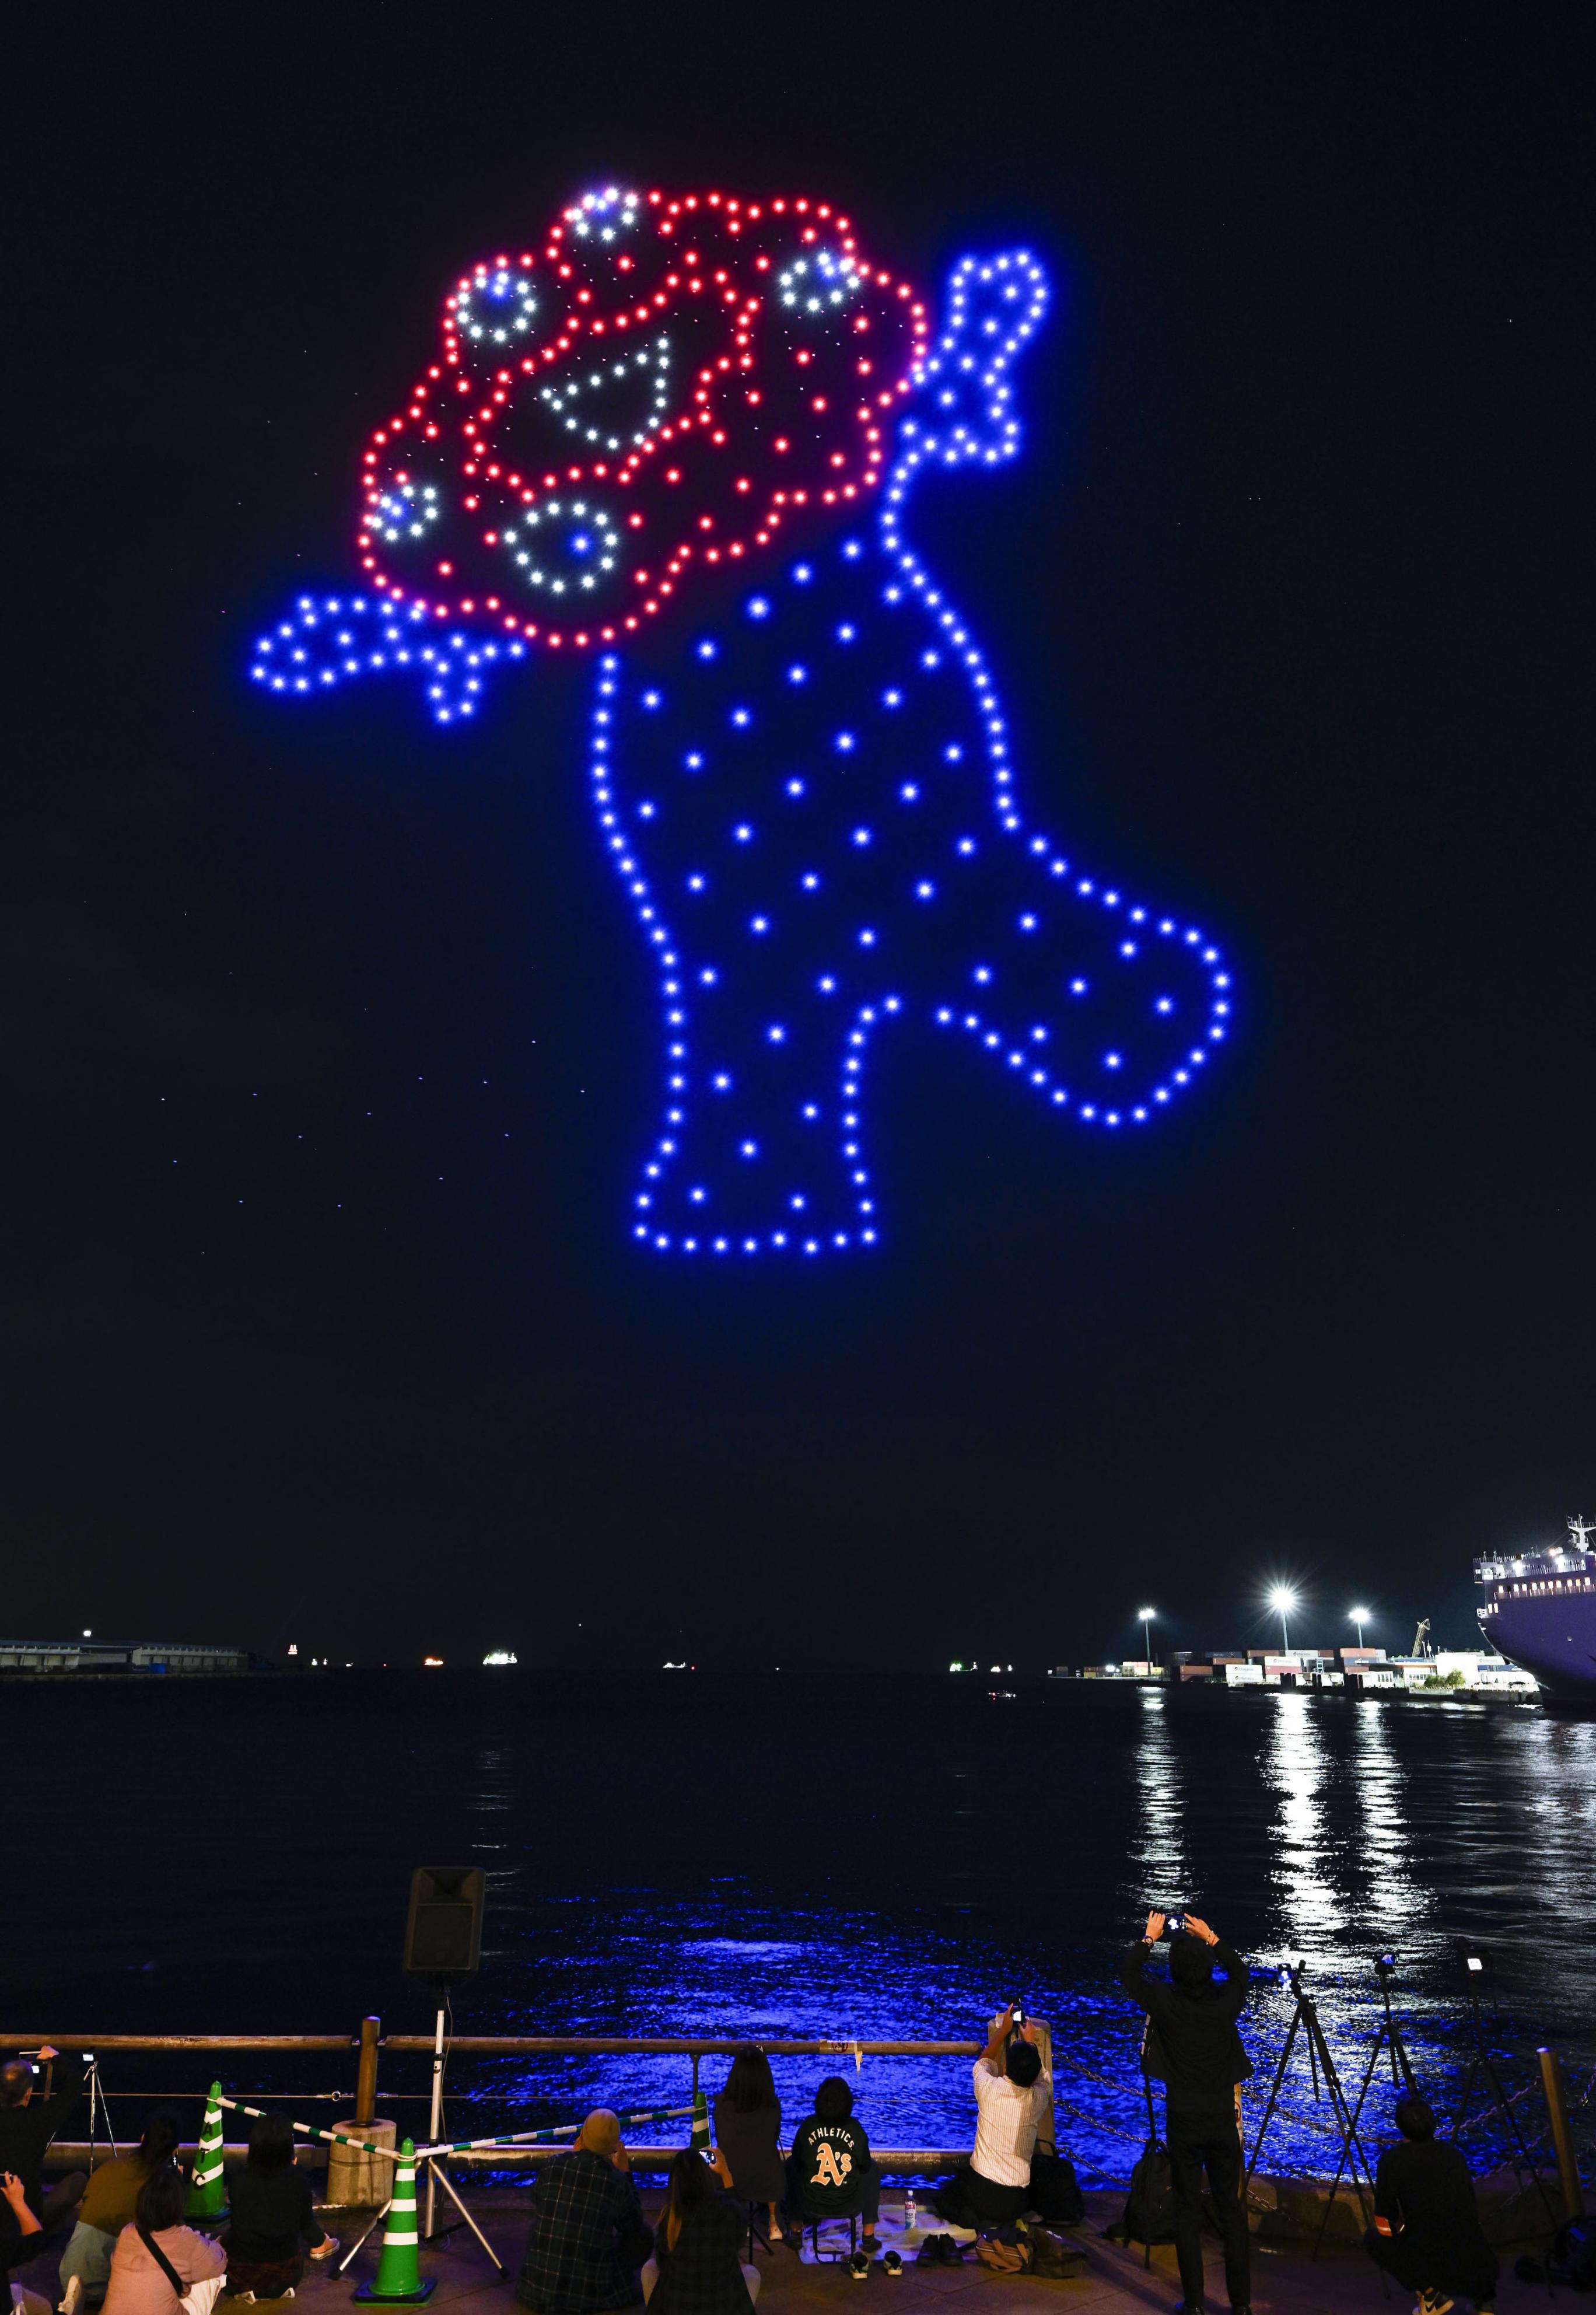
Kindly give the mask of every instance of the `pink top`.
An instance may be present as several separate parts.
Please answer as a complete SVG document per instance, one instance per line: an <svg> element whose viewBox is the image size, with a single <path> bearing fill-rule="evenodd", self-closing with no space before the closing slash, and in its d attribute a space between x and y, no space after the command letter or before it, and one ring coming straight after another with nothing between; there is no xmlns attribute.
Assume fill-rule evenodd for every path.
<svg viewBox="0 0 1596 2315"><path fill-rule="evenodd" d="M113 2249L103 2315L174 2315L179 2302L165 2275L140 2239L134 2224L122 2227ZM159 2230L152 2237L186 2284L226 2274L226 2253L218 2244L187 2226Z"/></svg>

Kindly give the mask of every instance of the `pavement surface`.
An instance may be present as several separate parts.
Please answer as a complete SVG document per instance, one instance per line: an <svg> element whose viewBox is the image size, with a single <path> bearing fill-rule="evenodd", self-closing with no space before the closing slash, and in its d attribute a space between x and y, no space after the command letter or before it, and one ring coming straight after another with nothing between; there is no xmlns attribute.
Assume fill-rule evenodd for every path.
<svg viewBox="0 0 1596 2315"><path fill-rule="evenodd" d="M1040 2315L1040 2302L1109 2315L1166 2315L1180 2298L1172 2250L1156 2249L1149 2270L1139 2249L1126 2250L1106 2240L1102 2230L1122 2205L1122 2195L1088 2195L1086 2221L1068 2238L1086 2254L1086 2272L1078 2278L1051 2281L991 2273L969 2250L959 2266L917 2266L914 2241L905 2244L905 2274L891 2280L876 2261L862 2283L848 2272L847 2228L820 2230L818 2261L806 2239L801 2260L784 2244L755 2250L761 2282L758 2315L813 2315L844 2306L872 2315L935 2315L947 2302L957 2302L959 2315ZM438 2277L431 2307L474 2302L482 2315L519 2315L512 2293L528 2226L526 2189L472 2187L466 2196L472 2213L505 2266L498 2275L475 2240L463 2228L421 2254L421 2274ZM1316 2264L1302 2253L1255 2246L1253 2308L1258 2315L1405 2315L1413 2299L1385 2280L1361 2255L1329 2257ZM379 2230L344 2274L312 2266L294 2302L264 2302L249 2311L224 2296L217 2315L312 2315L348 2304L352 2284L375 2274ZM1495 2306L1501 2315L1553 2315L1558 2308L1576 2315L1590 2301L1513 2280L1509 2252ZM1214 2311L1227 2306L1216 2240L1207 2246L1207 2304ZM356 2213L328 2213L325 2222L342 2236L341 2259L366 2221ZM890 2189L880 2235L885 2245L899 2240ZM652 2219L661 2196L643 2188L644 2212Z"/></svg>

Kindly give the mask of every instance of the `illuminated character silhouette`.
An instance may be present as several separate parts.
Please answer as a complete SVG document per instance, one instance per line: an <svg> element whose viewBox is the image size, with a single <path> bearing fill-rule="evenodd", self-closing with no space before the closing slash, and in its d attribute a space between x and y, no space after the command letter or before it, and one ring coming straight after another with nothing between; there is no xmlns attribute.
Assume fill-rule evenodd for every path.
<svg viewBox="0 0 1596 2315"><path fill-rule="evenodd" d="M253 673L270 690L306 696L373 670L414 675L440 723L474 716L489 673L551 649L595 658L590 778L599 827L657 969L665 1064L663 1120L634 1194L634 1235L663 1253L811 1255L877 1243L882 1222L868 1149L866 1072L873 1039L895 1023L927 1022L971 1043L1060 1117L1107 1134L1139 1131L1201 1074L1229 1025L1230 980L1218 949L1195 926L1081 871L1027 816L998 696L972 634L905 537L905 507L926 472L1000 464L1019 448L1009 372L1047 308L1046 276L1024 250L964 259L952 272L935 338L912 290L865 260L847 220L821 203L630 194L610 187L565 209L540 253L501 254L462 279L445 305L441 355L364 454L359 590L304 599L258 646Z"/></svg>

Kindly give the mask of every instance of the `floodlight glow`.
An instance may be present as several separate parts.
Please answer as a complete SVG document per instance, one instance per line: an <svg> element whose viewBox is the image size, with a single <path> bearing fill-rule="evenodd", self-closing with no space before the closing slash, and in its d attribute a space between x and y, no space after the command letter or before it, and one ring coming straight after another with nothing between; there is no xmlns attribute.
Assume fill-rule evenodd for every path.
<svg viewBox="0 0 1596 2315"><path fill-rule="evenodd" d="M281 699L318 698L372 672L417 682L439 724L474 723L490 679L548 653L593 655L588 782L598 834L653 962L661 1007L661 1123L633 1195L632 1234L642 1247L691 1257L813 1256L878 1245L882 1200L869 1165L866 1075L877 1036L910 1023L946 1029L1048 1109L1095 1137L1136 1131L1195 1084L1229 1036L1234 996L1221 953L1203 929L1081 872L1022 806L1010 730L983 651L905 531L909 501L928 475L1001 468L1022 447L1012 372L1049 308L1046 272L1023 247L962 258L950 273L936 328L916 287L867 259L848 220L826 202L601 188L564 208L537 248L501 250L459 277L445 301L437 358L385 413L360 457L355 587L303 595L255 647L253 679Z"/></svg>
<svg viewBox="0 0 1596 2315"><path fill-rule="evenodd" d="M1282 1654L1289 1653L1289 1636L1288 1616L1298 1605L1297 1595L1290 1586L1275 1585L1269 1592L1268 1605L1281 1617L1282 1638Z"/></svg>

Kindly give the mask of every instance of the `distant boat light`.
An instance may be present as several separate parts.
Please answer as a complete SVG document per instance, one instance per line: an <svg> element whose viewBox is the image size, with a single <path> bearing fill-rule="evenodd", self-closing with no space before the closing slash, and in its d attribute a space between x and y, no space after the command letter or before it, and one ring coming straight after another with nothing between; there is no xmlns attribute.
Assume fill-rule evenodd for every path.
<svg viewBox="0 0 1596 2315"><path fill-rule="evenodd" d="M483 1660L484 1666L493 1666L497 1667L516 1665L518 1659L514 1651L496 1650L488 1654Z"/></svg>
<svg viewBox="0 0 1596 2315"><path fill-rule="evenodd" d="M423 1668L442 1668L444 1661L441 1657L428 1656L423 1659Z"/></svg>

